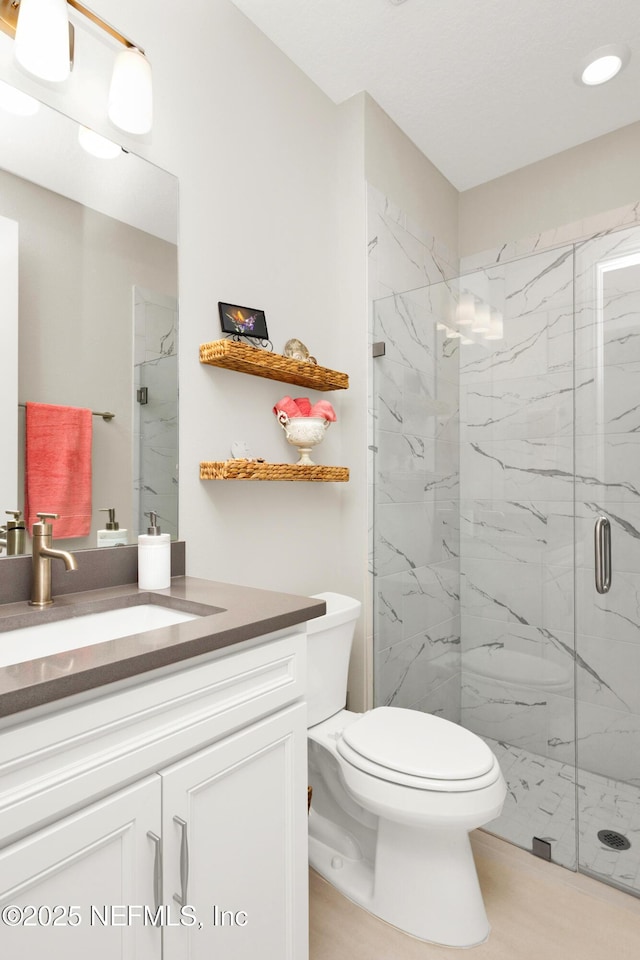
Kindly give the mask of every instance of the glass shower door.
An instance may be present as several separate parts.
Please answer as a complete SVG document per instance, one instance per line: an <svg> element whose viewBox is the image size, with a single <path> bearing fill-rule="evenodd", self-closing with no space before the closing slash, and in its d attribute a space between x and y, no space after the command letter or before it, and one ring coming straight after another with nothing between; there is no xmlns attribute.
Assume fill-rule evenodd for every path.
<svg viewBox="0 0 640 960"><path fill-rule="evenodd" d="M575 356L576 378L576 601L579 869L622 888L640 893L640 233L638 227L599 237L577 248L575 268L576 312Z"/></svg>
<svg viewBox="0 0 640 960"><path fill-rule="evenodd" d="M484 738L498 758L509 789L501 816L485 829L574 870L576 862L574 690L574 651L573 247L564 247L505 262L460 279L460 299L471 306L475 317L460 354L461 724ZM502 315L502 328L493 335L482 319L487 308Z"/></svg>
<svg viewBox="0 0 640 960"><path fill-rule="evenodd" d="M374 312L374 341L384 342L387 352L373 361L373 508L374 684L376 705L390 704L430 712L458 722L484 739L498 757L509 788L502 815L485 829L531 851L535 839L554 862L576 869L574 645L574 484L573 249L570 245L377 301Z"/></svg>

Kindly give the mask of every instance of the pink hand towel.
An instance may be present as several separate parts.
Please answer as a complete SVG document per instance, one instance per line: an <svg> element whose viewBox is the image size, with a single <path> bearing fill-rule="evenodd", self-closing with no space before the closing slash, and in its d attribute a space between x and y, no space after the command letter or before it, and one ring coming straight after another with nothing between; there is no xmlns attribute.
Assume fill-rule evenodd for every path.
<svg viewBox="0 0 640 960"><path fill-rule="evenodd" d="M292 418L301 416L301 414L297 404L290 396L285 396L278 401L273 408L273 412L277 416L279 412L284 412L290 419Z"/></svg>
<svg viewBox="0 0 640 960"><path fill-rule="evenodd" d="M57 513L60 518L54 522L53 531L54 539L88 536L91 527L92 481L91 450L92 432L92 412L87 409L32 403L26 403L25 473L25 497L24 512L27 528L31 532L38 512Z"/></svg>
<svg viewBox="0 0 640 960"><path fill-rule="evenodd" d="M306 417L310 415L311 405L309 398L305 397L295 398L294 401L298 408L302 416Z"/></svg>
<svg viewBox="0 0 640 960"><path fill-rule="evenodd" d="M327 421L335 422L337 418L333 407L327 400L319 400L311 408L309 416L316 417L324 417Z"/></svg>

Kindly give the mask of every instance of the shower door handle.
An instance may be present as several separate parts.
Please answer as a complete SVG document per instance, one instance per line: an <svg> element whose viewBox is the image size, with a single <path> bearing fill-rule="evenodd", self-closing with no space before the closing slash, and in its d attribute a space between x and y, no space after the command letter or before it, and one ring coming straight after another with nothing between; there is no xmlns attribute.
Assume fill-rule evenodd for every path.
<svg viewBox="0 0 640 960"><path fill-rule="evenodd" d="M595 559L595 585L598 593L604 594L609 591L611 584L611 528L609 520L602 515L596 521L594 535Z"/></svg>

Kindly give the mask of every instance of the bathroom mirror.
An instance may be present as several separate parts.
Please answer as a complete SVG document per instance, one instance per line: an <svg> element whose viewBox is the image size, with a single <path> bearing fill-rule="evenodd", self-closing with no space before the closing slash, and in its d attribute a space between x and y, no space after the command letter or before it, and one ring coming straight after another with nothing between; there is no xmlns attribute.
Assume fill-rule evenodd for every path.
<svg viewBox="0 0 640 960"><path fill-rule="evenodd" d="M88 537L62 540L66 549L96 548L99 530L106 529L111 507L123 535L118 538L132 544L149 523L144 514L154 509L163 531L177 537L177 178L133 154L118 149L112 159L101 159L86 152L79 143L79 124L41 103L35 115L18 116L0 109L0 221L3 249L17 235L18 295L14 314L3 311L3 347L10 346L17 332L17 382L0 392L3 427L14 442L5 445L0 490L0 525L8 519L4 511L24 506L25 403L33 402L85 408L114 415L112 419L92 416L92 491L91 530Z"/></svg>

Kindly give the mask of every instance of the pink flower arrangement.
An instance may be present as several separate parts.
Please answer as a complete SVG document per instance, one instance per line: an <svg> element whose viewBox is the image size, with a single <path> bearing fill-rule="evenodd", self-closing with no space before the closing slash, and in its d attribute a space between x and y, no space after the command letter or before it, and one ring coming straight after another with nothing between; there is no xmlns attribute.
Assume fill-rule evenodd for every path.
<svg viewBox="0 0 640 960"><path fill-rule="evenodd" d="M328 421L335 422L337 419L335 411L331 404L327 401L321 400L312 405L309 399L305 397L293 399L289 396L285 396L274 405L273 412L278 418L280 414L284 414L290 419L297 417L321 417Z"/></svg>

